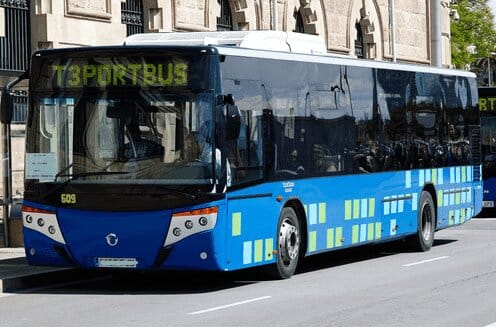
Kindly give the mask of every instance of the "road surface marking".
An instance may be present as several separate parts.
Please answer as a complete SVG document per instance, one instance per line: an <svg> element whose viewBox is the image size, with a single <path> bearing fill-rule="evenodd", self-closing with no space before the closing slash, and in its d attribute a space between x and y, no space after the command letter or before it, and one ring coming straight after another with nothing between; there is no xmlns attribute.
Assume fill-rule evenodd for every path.
<svg viewBox="0 0 499 328"><path fill-rule="evenodd" d="M496 327L496 322L495 322L493 323L492 323L488 325L484 326L485 327Z"/></svg>
<svg viewBox="0 0 499 328"><path fill-rule="evenodd" d="M266 299L271 298L271 296L265 296L261 297L248 300L238 302L225 305L207 309L188 313L190 315L202 314L203 313L210 312L231 307L258 301Z"/></svg>
<svg viewBox="0 0 499 328"><path fill-rule="evenodd" d="M402 266L408 267L412 266L426 263L435 261L445 259L450 257L448 256L443 256L441 257L435 258L421 261L407 264L405 264Z"/></svg>

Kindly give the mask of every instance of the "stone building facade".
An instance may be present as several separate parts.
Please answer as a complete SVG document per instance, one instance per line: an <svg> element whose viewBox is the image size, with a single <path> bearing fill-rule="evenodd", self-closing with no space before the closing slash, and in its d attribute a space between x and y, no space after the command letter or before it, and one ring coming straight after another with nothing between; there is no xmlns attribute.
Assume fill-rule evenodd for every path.
<svg viewBox="0 0 499 328"><path fill-rule="evenodd" d="M273 27L273 0L88 0L34 0L30 9L31 27L31 50L77 46L119 44L127 35L127 23L140 25L143 32L210 31L220 29L245 30L261 30L276 29L286 31L299 31L318 35L324 39L330 52L352 56L356 56L355 45L361 42L364 57L380 60L392 60L391 45L395 40L397 52L395 57L399 61L429 64L431 60L431 35L430 0L392 0L395 19L395 32L392 36L390 14L391 8L389 0L277 0L277 26ZM446 1L442 1L441 19L442 59L443 66L450 66L450 27L449 6ZM139 7L127 10L127 2Z"/></svg>

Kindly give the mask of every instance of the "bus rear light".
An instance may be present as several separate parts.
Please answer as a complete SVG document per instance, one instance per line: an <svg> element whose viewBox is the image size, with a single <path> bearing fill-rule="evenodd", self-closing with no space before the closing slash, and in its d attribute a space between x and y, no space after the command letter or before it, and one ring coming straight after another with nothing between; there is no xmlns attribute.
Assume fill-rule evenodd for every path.
<svg viewBox="0 0 499 328"><path fill-rule="evenodd" d="M218 207L211 207L209 208L201 209L173 214L172 218L165 242L164 241L164 246L170 245L192 235L201 232L209 230L214 228L216 224L218 212Z"/></svg>
<svg viewBox="0 0 499 328"><path fill-rule="evenodd" d="M22 208L23 224L25 228L33 230L38 232L42 234L59 243L66 244L58 224L57 217L55 212L36 208L29 206L23 205Z"/></svg>

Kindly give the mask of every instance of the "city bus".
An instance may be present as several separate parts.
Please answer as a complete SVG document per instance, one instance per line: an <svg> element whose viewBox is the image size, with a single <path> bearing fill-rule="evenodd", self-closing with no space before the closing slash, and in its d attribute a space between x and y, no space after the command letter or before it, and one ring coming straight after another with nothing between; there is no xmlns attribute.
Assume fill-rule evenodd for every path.
<svg viewBox="0 0 499 328"><path fill-rule="evenodd" d="M231 271L260 266L277 280L292 277L300 260L309 255L403 238L413 250L429 251L437 230L462 224L481 211L483 194L480 155L480 126L476 80L472 73L423 66L354 59L327 54L325 43L317 36L273 31L237 31L231 32L155 33L130 36L119 46L45 50L33 53L29 78L30 105L26 127L25 190L22 211L26 259L32 265L140 270L194 270ZM8 122L10 114L8 105L3 105L2 120ZM3 103L9 104L7 89Z"/></svg>
<svg viewBox="0 0 499 328"><path fill-rule="evenodd" d="M478 87L479 100L479 104L481 127L481 148L483 171L483 210L482 212L484 215L491 214L495 217L496 197L496 87Z"/></svg>

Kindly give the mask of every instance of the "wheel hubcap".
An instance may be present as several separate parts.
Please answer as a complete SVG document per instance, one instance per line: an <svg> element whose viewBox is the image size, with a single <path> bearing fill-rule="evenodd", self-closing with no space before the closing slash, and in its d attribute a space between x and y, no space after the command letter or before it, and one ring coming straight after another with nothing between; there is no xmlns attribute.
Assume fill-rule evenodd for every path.
<svg viewBox="0 0 499 328"><path fill-rule="evenodd" d="M280 256L285 264L289 264L290 262L298 257L300 241L299 234L297 233L297 229L289 219L285 219L282 223L280 228L279 239Z"/></svg>
<svg viewBox="0 0 499 328"><path fill-rule="evenodd" d="M431 207L427 204L425 204L423 208L422 215L422 231L423 237L425 240L429 240L430 238L431 231L432 219Z"/></svg>

